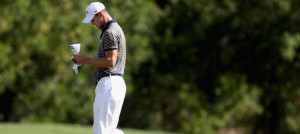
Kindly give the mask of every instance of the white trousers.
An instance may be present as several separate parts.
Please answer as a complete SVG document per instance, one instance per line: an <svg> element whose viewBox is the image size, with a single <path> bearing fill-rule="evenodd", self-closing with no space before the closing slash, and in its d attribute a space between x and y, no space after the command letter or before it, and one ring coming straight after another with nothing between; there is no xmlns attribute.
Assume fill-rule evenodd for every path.
<svg viewBox="0 0 300 134"><path fill-rule="evenodd" d="M122 131L117 129L117 127L119 119L120 114L124 100L126 92L126 85L123 78L119 76L107 76L109 77L104 77L100 79L95 90L95 95L96 93L94 104L94 119L93 130L93 134L124 134Z"/></svg>

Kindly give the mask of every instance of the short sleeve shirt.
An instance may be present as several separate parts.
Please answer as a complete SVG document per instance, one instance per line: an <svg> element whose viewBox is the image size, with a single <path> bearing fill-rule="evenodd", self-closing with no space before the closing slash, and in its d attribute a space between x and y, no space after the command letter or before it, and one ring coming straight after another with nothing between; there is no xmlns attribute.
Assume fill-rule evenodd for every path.
<svg viewBox="0 0 300 134"><path fill-rule="evenodd" d="M108 68L104 68L96 67L95 75L95 79L102 78L100 77L106 76L110 74L116 74L123 75L124 73L125 66L126 60L126 43L125 36L122 29L118 24L116 20L117 19L114 19L110 21L102 28L102 33L100 37L100 41L98 51L98 58L101 58L106 56L105 53L106 51L117 50L118 50L118 54L116 63L114 67Z"/></svg>

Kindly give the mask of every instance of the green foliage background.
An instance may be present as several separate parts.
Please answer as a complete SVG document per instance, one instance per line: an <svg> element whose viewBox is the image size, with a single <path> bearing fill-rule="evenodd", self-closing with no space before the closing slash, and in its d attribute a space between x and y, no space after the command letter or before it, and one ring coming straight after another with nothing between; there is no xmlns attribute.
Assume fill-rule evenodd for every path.
<svg viewBox="0 0 300 134"><path fill-rule="evenodd" d="M300 2L293 0L250 0L242 1L230 0L224 1L208 0L131 0L127 1L115 0L102 0L111 16L115 18L122 27L127 41L127 63L124 77L127 84L127 93L120 120L119 126L135 128L175 131L189 133L217 133L223 129L235 128L250 133L267 134L265 133L295 134L300 132L300 114L299 109L300 85L300 31ZM87 65L82 65L77 76L72 69L70 58L72 53L67 46L76 43L82 43L81 54L91 57L96 57L99 38L101 31L90 25L81 23L86 6L92 1L42 0L1 0L0 5L0 102L2 107L0 111L0 121L9 122L51 122L92 124L92 107L95 84L93 79L94 67Z"/></svg>

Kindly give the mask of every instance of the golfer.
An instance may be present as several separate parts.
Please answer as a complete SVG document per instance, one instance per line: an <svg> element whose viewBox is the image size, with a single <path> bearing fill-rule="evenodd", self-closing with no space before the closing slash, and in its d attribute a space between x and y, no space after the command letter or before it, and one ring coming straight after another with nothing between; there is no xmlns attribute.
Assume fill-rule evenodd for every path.
<svg viewBox="0 0 300 134"><path fill-rule="evenodd" d="M124 34L121 27L118 25L117 21L110 16L105 7L102 3L98 2L92 2L86 9L86 16L82 22L85 23L90 23L98 28L102 30L99 43L98 54L97 58L91 58L78 54L74 55L74 59L80 64L88 64L92 65L96 67L95 75L95 79L97 83L95 91L95 97L93 110L94 114L93 134L124 134L122 131L117 129L117 125L119 120L119 117L124 100L126 91L126 85L123 78L124 71L126 59L126 43Z"/></svg>

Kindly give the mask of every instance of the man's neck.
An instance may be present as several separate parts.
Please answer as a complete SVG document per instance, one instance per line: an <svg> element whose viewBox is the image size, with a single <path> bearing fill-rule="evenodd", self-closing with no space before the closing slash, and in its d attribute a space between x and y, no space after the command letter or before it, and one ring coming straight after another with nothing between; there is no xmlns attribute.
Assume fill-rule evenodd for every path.
<svg viewBox="0 0 300 134"><path fill-rule="evenodd" d="M113 19L110 15L107 15L107 17L105 19L106 24Z"/></svg>
<svg viewBox="0 0 300 134"><path fill-rule="evenodd" d="M109 24L117 21L111 18L111 20L109 21L104 25L103 26L101 29L103 31L105 31L106 27L108 27Z"/></svg>

